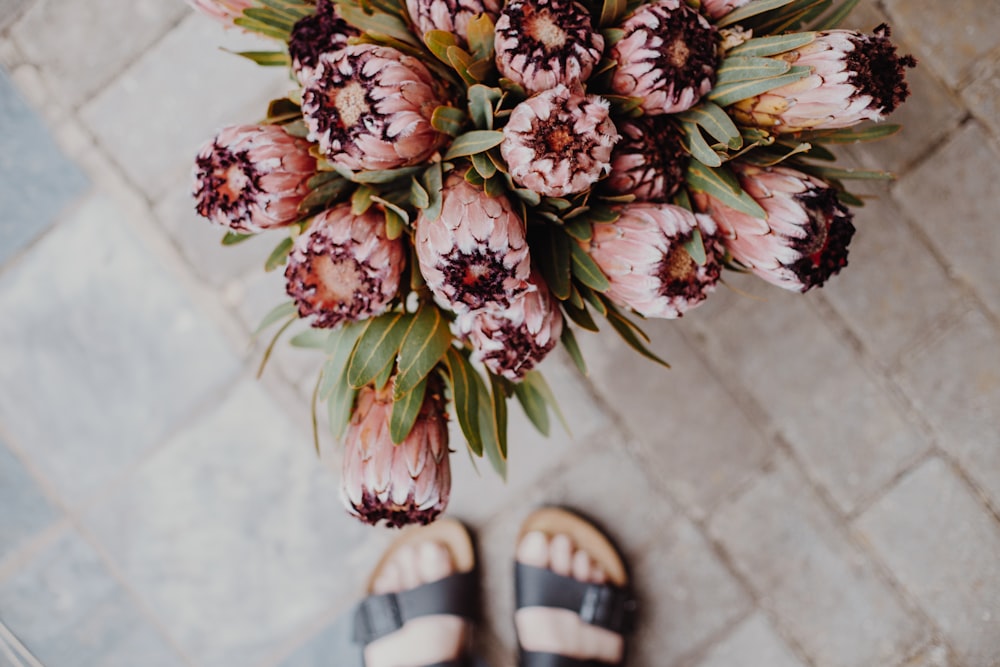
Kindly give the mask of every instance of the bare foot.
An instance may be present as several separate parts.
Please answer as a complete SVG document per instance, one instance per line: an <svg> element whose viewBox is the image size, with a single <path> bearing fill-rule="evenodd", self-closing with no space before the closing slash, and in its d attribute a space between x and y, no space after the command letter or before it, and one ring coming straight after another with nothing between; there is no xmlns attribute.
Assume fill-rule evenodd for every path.
<svg viewBox="0 0 1000 667"><path fill-rule="evenodd" d="M609 630L585 623L576 612L559 608L527 607L516 611L515 622L521 647L527 651L559 654L582 660L594 660L614 665L621 663L623 652L623 637ZM528 532L522 539L517 548L517 561L528 565L549 569L557 574L596 584L606 583L606 572L583 551L576 549L567 535L557 535L551 538L540 532Z"/></svg>
<svg viewBox="0 0 1000 667"><path fill-rule="evenodd" d="M366 667L417 667L455 659L462 655L466 644L467 622L461 617L449 615L430 615L409 620L398 631L374 641L365 648L364 654ZM379 594L408 590L449 576L455 569L449 550L439 543L429 541L401 547L385 565L382 573L374 582L374 593Z"/></svg>

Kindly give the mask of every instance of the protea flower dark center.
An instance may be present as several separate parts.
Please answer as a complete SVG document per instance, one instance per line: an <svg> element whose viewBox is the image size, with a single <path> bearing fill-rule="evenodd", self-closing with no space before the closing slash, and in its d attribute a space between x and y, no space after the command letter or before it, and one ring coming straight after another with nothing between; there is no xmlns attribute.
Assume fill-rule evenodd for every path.
<svg viewBox="0 0 1000 667"><path fill-rule="evenodd" d="M527 34L533 39L549 49L556 49L565 45L568 38L567 34L553 19L548 10L534 11L530 6L525 8L525 22L527 29Z"/></svg>
<svg viewBox="0 0 1000 667"><path fill-rule="evenodd" d="M833 188L815 188L797 195L795 199L801 203L808 216L808 222L804 227L805 237L791 242L792 247L804 256L789 266L803 284L802 292L821 284L848 264L848 246L856 230L852 222L852 214L839 201Z"/></svg>
<svg viewBox="0 0 1000 667"><path fill-rule="evenodd" d="M315 14L300 20L294 25L288 45L288 49L296 70L311 74L318 64L320 56L324 53L336 50L346 45L348 38L361 33L339 16L332 0L318 0Z"/></svg>
<svg viewBox="0 0 1000 667"><path fill-rule="evenodd" d="M298 302L300 317L316 315L314 327L327 328L335 326L345 319L356 319L371 310L371 297L381 295L381 285L356 259L349 248L336 245L322 237L312 243L302 262L291 263L286 270L287 292Z"/></svg>
<svg viewBox="0 0 1000 667"><path fill-rule="evenodd" d="M260 176L254 164L250 161L246 152L232 152L216 142L212 153L199 155L196 161L196 179L200 186L196 194L196 211L204 217L210 217L213 211L221 211L232 220L240 220L247 216L249 207L255 202L256 196L262 191L259 180Z"/></svg>
<svg viewBox="0 0 1000 667"><path fill-rule="evenodd" d="M684 147L681 133L673 122L662 116L645 116L621 122L617 125L624 139L615 146L611 159L612 167L611 174L602 184L602 188L615 195L633 194L637 201L667 202L684 181L689 155Z"/></svg>
<svg viewBox="0 0 1000 667"><path fill-rule="evenodd" d="M371 108L368 102L366 88L357 82L352 82L334 94L334 105L338 112L343 126L354 126L365 115L371 113Z"/></svg>
<svg viewBox="0 0 1000 667"><path fill-rule="evenodd" d="M910 94L909 88L905 80L905 68L916 67L916 60L911 56L898 56L896 47L888 40L892 33L888 25L881 24L875 30L872 36L858 35L851 40L856 48L846 55L847 68L850 73L850 81L857 89L856 95L866 95L872 98L872 107L879 108L883 114L892 113Z"/></svg>
<svg viewBox="0 0 1000 667"><path fill-rule="evenodd" d="M692 239L692 234L687 234L673 241L670 248L659 265L657 273L661 283L659 294L665 297L683 297L689 299L703 298L704 288L700 281L705 280L712 282L718 279L721 272L720 266L714 262L707 265L705 276L699 276L699 267L684 245Z"/></svg>
<svg viewBox="0 0 1000 667"><path fill-rule="evenodd" d="M488 254L478 250L470 254L464 254L456 249L446 257L447 263L442 267L445 283L454 286L461 301L471 309L478 309L489 303L507 305L509 292L505 285L505 281L515 278L515 269L504 266L504 254Z"/></svg>

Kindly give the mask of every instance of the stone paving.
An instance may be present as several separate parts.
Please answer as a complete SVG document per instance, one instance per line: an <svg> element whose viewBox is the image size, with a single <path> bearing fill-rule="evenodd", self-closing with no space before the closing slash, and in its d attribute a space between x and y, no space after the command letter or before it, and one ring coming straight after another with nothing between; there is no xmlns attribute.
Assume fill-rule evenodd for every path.
<svg viewBox="0 0 1000 667"><path fill-rule="evenodd" d="M582 380L560 355L545 364L574 431L542 438L517 414L512 425L510 478L506 486L457 455L451 513L476 527L489 604L479 642L494 667L513 665L511 545L524 515L542 503L569 503L613 527L633 566L644 612L629 664L639 667L1000 667L1000 287L995 268L1000 248L1000 3L989 0L863 0L854 22L867 29L888 18L900 43L922 61L911 77L915 97L896 118L907 125L901 139L849 150L848 162L893 168L900 178L860 213L850 268L825 289L801 298L737 275L704 308L677 322L650 323L655 349L674 364L670 372L654 370L612 336L581 336L592 367L589 380ZM280 276L260 274L266 242L221 249L218 231L195 219L187 197L187 175L194 150L222 123L255 120L265 100L285 87L281 77L220 51L253 43L193 14L179 1L139 0L125 8L109 0L0 0L0 484L0 667L298 667L347 664L336 651L339 615L356 599L362 579L391 534L352 522L339 508L335 446L316 459L309 436L307 403L315 360L309 353L282 347L261 382L254 377L262 349L249 338L260 316L281 298Z"/></svg>

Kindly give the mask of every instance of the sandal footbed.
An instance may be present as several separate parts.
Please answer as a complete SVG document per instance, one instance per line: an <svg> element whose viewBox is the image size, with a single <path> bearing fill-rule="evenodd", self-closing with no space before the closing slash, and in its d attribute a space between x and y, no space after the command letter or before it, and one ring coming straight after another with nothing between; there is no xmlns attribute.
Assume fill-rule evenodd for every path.
<svg viewBox="0 0 1000 667"><path fill-rule="evenodd" d="M626 566L620 554L609 538L599 529L581 516L560 508L542 508L529 515L522 524L518 540L518 545L527 533L540 532L550 538L561 533L570 538L575 548L583 551L604 570L610 583L622 588L627 587L629 580Z"/></svg>
<svg viewBox="0 0 1000 667"><path fill-rule="evenodd" d="M452 559L452 563L455 573L471 572L475 567L475 555L471 535L462 523L453 519L440 519L427 526L412 526L405 528L402 532L384 552L368 579L366 589L369 594L374 593L374 584L388 564L401 548L428 542L438 543L448 549Z"/></svg>

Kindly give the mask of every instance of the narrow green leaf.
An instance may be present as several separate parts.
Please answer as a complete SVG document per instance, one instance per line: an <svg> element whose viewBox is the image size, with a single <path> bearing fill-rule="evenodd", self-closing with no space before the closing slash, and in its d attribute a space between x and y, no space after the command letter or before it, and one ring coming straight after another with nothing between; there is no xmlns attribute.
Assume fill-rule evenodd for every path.
<svg viewBox="0 0 1000 667"><path fill-rule="evenodd" d="M410 200L411 204L417 208L426 209L430 204L430 198L426 190L416 177L411 179Z"/></svg>
<svg viewBox="0 0 1000 667"><path fill-rule="evenodd" d="M808 75L811 70L807 67L792 67L788 74L767 79L739 82L717 86L708 95L710 100L723 107L731 105L742 100L752 98L779 87L793 83Z"/></svg>
<svg viewBox="0 0 1000 667"><path fill-rule="evenodd" d="M246 234L230 231L228 231L221 240L221 244L224 246L230 246L235 245L254 237L256 234Z"/></svg>
<svg viewBox="0 0 1000 667"><path fill-rule="evenodd" d="M381 197L376 197L372 196L371 201L380 204L383 208L386 221L386 235L389 240L394 240L399 238L410 221L409 213L404 209Z"/></svg>
<svg viewBox="0 0 1000 667"><path fill-rule="evenodd" d="M585 243L590 241L593 236L593 227L589 217L582 217L573 220L565 225L565 232L576 240Z"/></svg>
<svg viewBox="0 0 1000 667"><path fill-rule="evenodd" d="M424 377L413 389L394 399L390 419L390 436L394 444L401 444L409 434L418 416L424 400L427 386L428 378Z"/></svg>
<svg viewBox="0 0 1000 667"><path fill-rule="evenodd" d="M478 401L480 433L485 456L501 479L506 480L507 474L507 462L504 454L505 446L501 446L500 426L497 421L497 417L494 407L494 401L484 383L479 378L478 385L479 397Z"/></svg>
<svg viewBox="0 0 1000 667"><path fill-rule="evenodd" d="M274 249L265 262L265 271L270 272L285 264L294 244L293 240L289 237L285 237Z"/></svg>
<svg viewBox="0 0 1000 667"><path fill-rule="evenodd" d="M859 0L844 0L840 5L812 26L816 30L829 30L838 28L859 3Z"/></svg>
<svg viewBox="0 0 1000 667"><path fill-rule="evenodd" d="M847 169L827 167L819 165L799 165L803 170L815 175L824 180L871 180L884 181L895 180L896 176L892 172L873 170Z"/></svg>
<svg viewBox="0 0 1000 667"><path fill-rule="evenodd" d="M734 150L741 148L743 142L741 134L735 124L722 108L712 102L706 101L696 107L677 116L680 120L696 124L701 127L719 142L727 145Z"/></svg>
<svg viewBox="0 0 1000 667"><path fill-rule="evenodd" d="M479 60L488 60L493 58L494 48L494 37L495 29L493 21L488 14L484 13L468 22L467 30L468 42L473 56Z"/></svg>
<svg viewBox="0 0 1000 667"><path fill-rule="evenodd" d="M442 205L443 174L442 163L436 161L423 172L422 179L423 186L428 195L429 200L428 205L424 210L424 216L430 221L436 221L440 214Z"/></svg>
<svg viewBox="0 0 1000 667"><path fill-rule="evenodd" d="M270 9L251 7L243 10L242 15L248 18L270 26L276 29L282 30L289 33L294 26L295 20L287 15L283 15Z"/></svg>
<svg viewBox="0 0 1000 667"><path fill-rule="evenodd" d="M311 397L310 406L311 423L314 447L317 457L321 456L317 409L317 405L319 397L320 387L324 377L322 367L318 374Z"/></svg>
<svg viewBox="0 0 1000 667"><path fill-rule="evenodd" d="M767 215L757 202L739 187L734 178L725 167L718 169L712 169L696 161L692 161L689 166L687 174L688 187L692 190L710 195L721 201L725 205L759 219L766 219Z"/></svg>
<svg viewBox="0 0 1000 667"><path fill-rule="evenodd" d="M607 312L606 306L598 294L587 286L577 283L574 287L588 304L596 310L603 316L606 316Z"/></svg>
<svg viewBox="0 0 1000 667"><path fill-rule="evenodd" d="M336 175L335 179L327 180L317 187L314 188L302 201L299 206L299 211L304 214L317 209L324 209L330 207L330 205L341 200L346 193L352 186L350 182Z"/></svg>
<svg viewBox="0 0 1000 667"><path fill-rule="evenodd" d="M362 10L344 3L338 3L337 8L343 19L360 30L372 32L377 35L385 35L393 38L415 47L421 47L419 43L411 30L402 20L389 14L383 13L368 14Z"/></svg>
<svg viewBox="0 0 1000 667"><path fill-rule="evenodd" d="M751 17L779 8L794 2L794 0L756 0L744 6L739 8L720 18L715 24L719 27L724 27L740 23Z"/></svg>
<svg viewBox="0 0 1000 667"><path fill-rule="evenodd" d="M434 111L432 115L431 122L432 127L438 131L453 136L457 136L461 133L464 126L468 119L465 113L460 110L453 107L443 106L438 106Z"/></svg>
<svg viewBox="0 0 1000 667"><path fill-rule="evenodd" d="M627 0L603 0L599 23L600 28L609 28L617 26L625 14L627 6Z"/></svg>
<svg viewBox="0 0 1000 667"><path fill-rule="evenodd" d="M571 286L570 282L571 274L571 245L576 243L555 227L551 227L548 231L550 251L549 261L542 263L540 268L550 289L557 299L564 300L570 297Z"/></svg>
<svg viewBox="0 0 1000 667"><path fill-rule="evenodd" d="M383 370L395 360L403 337L411 320L411 316L398 313L391 313L371 319L359 339L347 366L347 378L352 387L359 389L373 381Z"/></svg>
<svg viewBox="0 0 1000 667"><path fill-rule="evenodd" d="M297 306L293 301L287 301L276 306L265 315L255 330L252 332L251 337L255 338L265 330L277 322L297 314Z"/></svg>
<svg viewBox="0 0 1000 667"><path fill-rule="evenodd" d="M497 172L496 166L486 153L477 153L471 156L473 165L477 172L485 179L491 179Z"/></svg>
<svg viewBox="0 0 1000 667"><path fill-rule="evenodd" d="M526 415L542 435L549 436L550 432L550 424L546 401L535 387L526 379L514 384L514 392Z"/></svg>
<svg viewBox="0 0 1000 667"><path fill-rule="evenodd" d="M523 381L530 384L539 394L556 415L567 434L571 435L572 431L566 418L560 407L555 395L540 371L536 370L527 372Z"/></svg>
<svg viewBox="0 0 1000 667"><path fill-rule="evenodd" d="M452 337L447 321L437 307L425 304L414 316L403 338L399 352L398 373L395 381L394 396L399 396L412 390L434 367L442 358L451 344Z"/></svg>
<svg viewBox="0 0 1000 667"><path fill-rule="evenodd" d="M291 60L288 54L282 51L243 51L237 52L229 51L232 53L252 61L258 65L266 67L275 66L290 66Z"/></svg>
<svg viewBox="0 0 1000 667"><path fill-rule="evenodd" d="M704 266L707 260L707 256L702 236L699 229L695 228L690 239L683 244L686 250L698 266Z"/></svg>
<svg viewBox="0 0 1000 667"><path fill-rule="evenodd" d="M342 380L336 384L327 401L330 430L333 437L339 441L342 437L350 421L357 392L346 380L346 378L342 378Z"/></svg>
<svg viewBox="0 0 1000 667"><path fill-rule="evenodd" d="M467 440L468 446L475 455L481 457L483 453L483 440L480 432L479 417L479 390L477 382L482 383L477 373L462 353L454 347L449 347L445 357L448 366L454 410L460 427Z"/></svg>
<svg viewBox="0 0 1000 667"><path fill-rule="evenodd" d="M728 53L729 57L738 56L758 56L763 57L777 55L809 44L816 40L816 32L803 32L750 39L746 42L732 49Z"/></svg>
<svg viewBox="0 0 1000 667"><path fill-rule="evenodd" d="M565 313L568 318L586 331L595 332L599 332L599 327L588 310L585 307L581 308L574 306L569 298L561 303Z"/></svg>
<svg viewBox="0 0 1000 667"><path fill-rule="evenodd" d="M289 342L291 346L300 348L311 349L324 349L327 343L329 336L329 330L310 328L295 335Z"/></svg>
<svg viewBox="0 0 1000 667"><path fill-rule="evenodd" d="M275 27L267 23L244 16L238 16L233 21L234 25L243 28L249 32L253 32L263 36L287 42L290 37L289 31Z"/></svg>
<svg viewBox="0 0 1000 667"><path fill-rule="evenodd" d="M609 223L617 221L621 214L620 207L602 206L593 206L588 216L592 223Z"/></svg>
<svg viewBox="0 0 1000 667"><path fill-rule="evenodd" d="M807 132L800 135L803 140L836 144L849 144L879 140L896 134L903 128L899 124L879 124L864 127L860 129L848 128L836 130Z"/></svg>
<svg viewBox="0 0 1000 667"><path fill-rule="evenodd" d="M570 243L573 276L589 287L600 292L606 291L610 286L610 282L590 255L578 243Z"/></svg>
<svg viewBox="0 0 1000 667"><path fill-rule="evenodd" d="M386 184L401 179L410 177L420 171L421 167L416 166L414 167L405 167L396 169L382 170L374 170L357 172L352 174L351 180L356 183L363 184Z"/></svg>
<svg viewBox="0 0 1000 667"><path fill-rule="evenodd" d="M724 60L717 73L716 86L738 82L769 78L787 73L791 68L791 63L779 59L762 57L740 56L730 56Z"/></svg>
<svg viewBox="0 0 1000 667"><path fill-rule="evenodd" d="M503 131L475 130L456 137L446 154L444 159L449 160L457 157L466 156L486 151L500 144L504 138Z"/></svg>
<svg viewBox="0 0 1000 667"><path fill-rule="evenodd" d="M506 382L504 379L491 373L488 373L493 406L494 425L496 434L496 440L501 458L506 462L508 453L507 442L507 419L508 415L506 402L507 398L505 390Z"/></svg>
<svg viewBox="0 0 1000 667"><path fill-rule="evenodd" d="M563 326L560 340L564 348L571 358L579 371L585 377L590 375L578 343L574 334L570 326L567 324Z"/></svg>
<svg viewBox="0 0 1000 667"><path fill-rule="evenodd" d="M493 130L494 125L493 121L494 117L493 109L503 94L500 90L480 84L469 86L468 95L470 115L474 126L480 130Z"/></svg>
<svg viewBox="0 0 1000 667"><path fill-rule="evenodd" d="M447 48L446 54L449 63L467 85L473 85L479 81L469 72L470 65L474 62L472 57L468 52L457 46L451 46Z"/></svg>
<svg viewBox="0 0 1000 667"><path fill-rule="evenodd" d="M285 332L298 319L297 314L287 320L278 330L272 338L265 350L260 363L257 374L258 379L261 377L278 341Z"/></svg>
<svg viewBox="0 0 1000 667"><path fill-rule="evenodd" d="M456 36L450 32L437 30L432 30L424 33L424 42L428 49L440 60L446 64L450 65L451 63L448 57L448 49L458 44Z"/></svg>
<svg viewBox="0 0 1000 667"><path fill-rule="evenodd" d="M864 207L865 203L862 199L846 191L837 191L837 197L841 203L847 206L860 207Z"/></svg>
<svg viewBox="0 0 1000 667"><path fill-rule="evenodd" d="M637 334L635 325L622 315L613 309L609 309L607 318L609 322L623 340L641 355L667 368L671 368L669 364L654 353L647 347L645 343Z"/></svg>
<svg viewBox="0 0 1000 667"><path fill-rule="evenodd" d="M722 165L722 159L711 147L704 138L698 126L688 122L681 123L683 129L682 138L682 142L686 150L696 160L710 167L718 167Z"/></svg>

